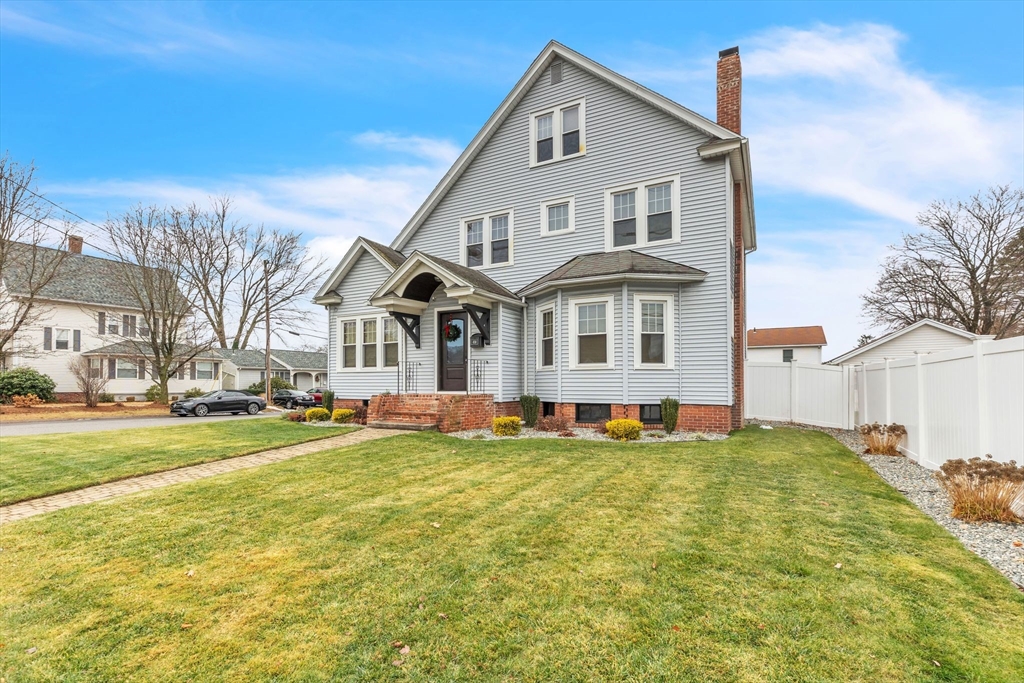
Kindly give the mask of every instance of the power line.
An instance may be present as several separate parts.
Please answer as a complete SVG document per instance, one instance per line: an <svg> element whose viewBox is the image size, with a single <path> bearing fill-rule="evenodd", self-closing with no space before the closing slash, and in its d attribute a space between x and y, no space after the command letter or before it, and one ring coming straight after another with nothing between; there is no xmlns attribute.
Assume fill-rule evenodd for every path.
<svg viewBox="0 0 1024 683"><path fill-rule="evenodd" d="M47 223L35 217L26 214L16 209L11 208L12 212L21 216L38 224L62 234L66 239L70 235L69 231ZM104 249L92 242L86 242L83 238L83 243L100 252L115 259L121 260L120 256Z"/></svg>

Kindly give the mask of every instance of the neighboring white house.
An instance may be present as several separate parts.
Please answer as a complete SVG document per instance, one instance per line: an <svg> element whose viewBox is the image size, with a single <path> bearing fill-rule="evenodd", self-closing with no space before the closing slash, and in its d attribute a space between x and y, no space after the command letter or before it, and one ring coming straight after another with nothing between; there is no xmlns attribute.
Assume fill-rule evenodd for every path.
<svg viewBox="0 0 1024 683"><path fill-rule="evenodd" d="M327 353L271 349L271 376L283 379L303 390L327 385ZM244 389L263 380L266 373L265 355L263 351L243 349L215 349L224 360L222 383L224 389Z"/></svg>
<svg viewBox="0 0 1024 683"><path fill-rule="evenodd" d="M978 335L929 319L924 319L883 336L871 342L830 360L827 364L838 365L853 365L883 361L887 358L892 359L911 357L918 353L932 353L968 345L979 339L993 339L993 336Z"/></svg>
<svg viewBox="0 0 1024 683"><path fill-rule="evenodd" d="M827 344L822 326L805 326L803 327L766 328L754 328L747 331L747 362L789 362L794 361L807 364L822 364L822 347Z"/></svg>

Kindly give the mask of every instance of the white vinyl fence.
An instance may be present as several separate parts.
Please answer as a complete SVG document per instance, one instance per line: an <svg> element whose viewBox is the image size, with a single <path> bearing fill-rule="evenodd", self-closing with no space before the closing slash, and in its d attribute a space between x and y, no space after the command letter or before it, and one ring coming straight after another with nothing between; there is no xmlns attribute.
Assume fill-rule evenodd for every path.
<svg viewBox="0 0 1024 683"><path fill-rule="evenodd" d="M909 457L933 469L950 459L990 455L997 460L1024 462L1024 336L996 341L977 341L973 345L947 351L859 366L820 366L795 363L746 363L746 417L849 429L867 422L898 423L907 427L908 435L902 450Z"/></svg>

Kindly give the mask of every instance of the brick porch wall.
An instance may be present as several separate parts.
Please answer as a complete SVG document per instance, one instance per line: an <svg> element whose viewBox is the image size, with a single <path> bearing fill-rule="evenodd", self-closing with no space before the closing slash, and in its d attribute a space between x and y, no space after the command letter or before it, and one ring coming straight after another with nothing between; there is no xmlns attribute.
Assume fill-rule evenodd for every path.
<svg viewBox="0 0 1024 683"><path fill-rule="evenodd" d="M494 403L494 416L498 417L517 416L523 418L521 404L517 401L512 401L510 402Z"/></svg>
<svg viewBox="0 0 1024 683"><path fill-rule="evenodd" d="M409 415L416 415L415 423L436 425L438 431L444 433L465 430L490 428L494 417L498 413L491 394L471 394L467 395L455 394L388 394L371 397L367 412L367 422L395 420L395 414L406 417L398 421L410 421ZM502 403L500 410L505 411L511 410L509 403Z"/></svg>

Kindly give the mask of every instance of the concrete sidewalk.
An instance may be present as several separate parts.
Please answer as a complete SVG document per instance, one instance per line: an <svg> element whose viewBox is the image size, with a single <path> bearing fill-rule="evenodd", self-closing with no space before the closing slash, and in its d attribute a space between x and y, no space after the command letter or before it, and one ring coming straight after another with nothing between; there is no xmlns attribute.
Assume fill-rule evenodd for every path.
<svg viewBox="0 0 1024 683"><path fill-rule="evenodd" d="M230 472L283 461L299 456L365 442L408 432L370 428L365 428L354 432L334 437L247 455L130 478L12 504L0 508L0 525L68 507L96 502L181 483L186 483Z"/></svg>

